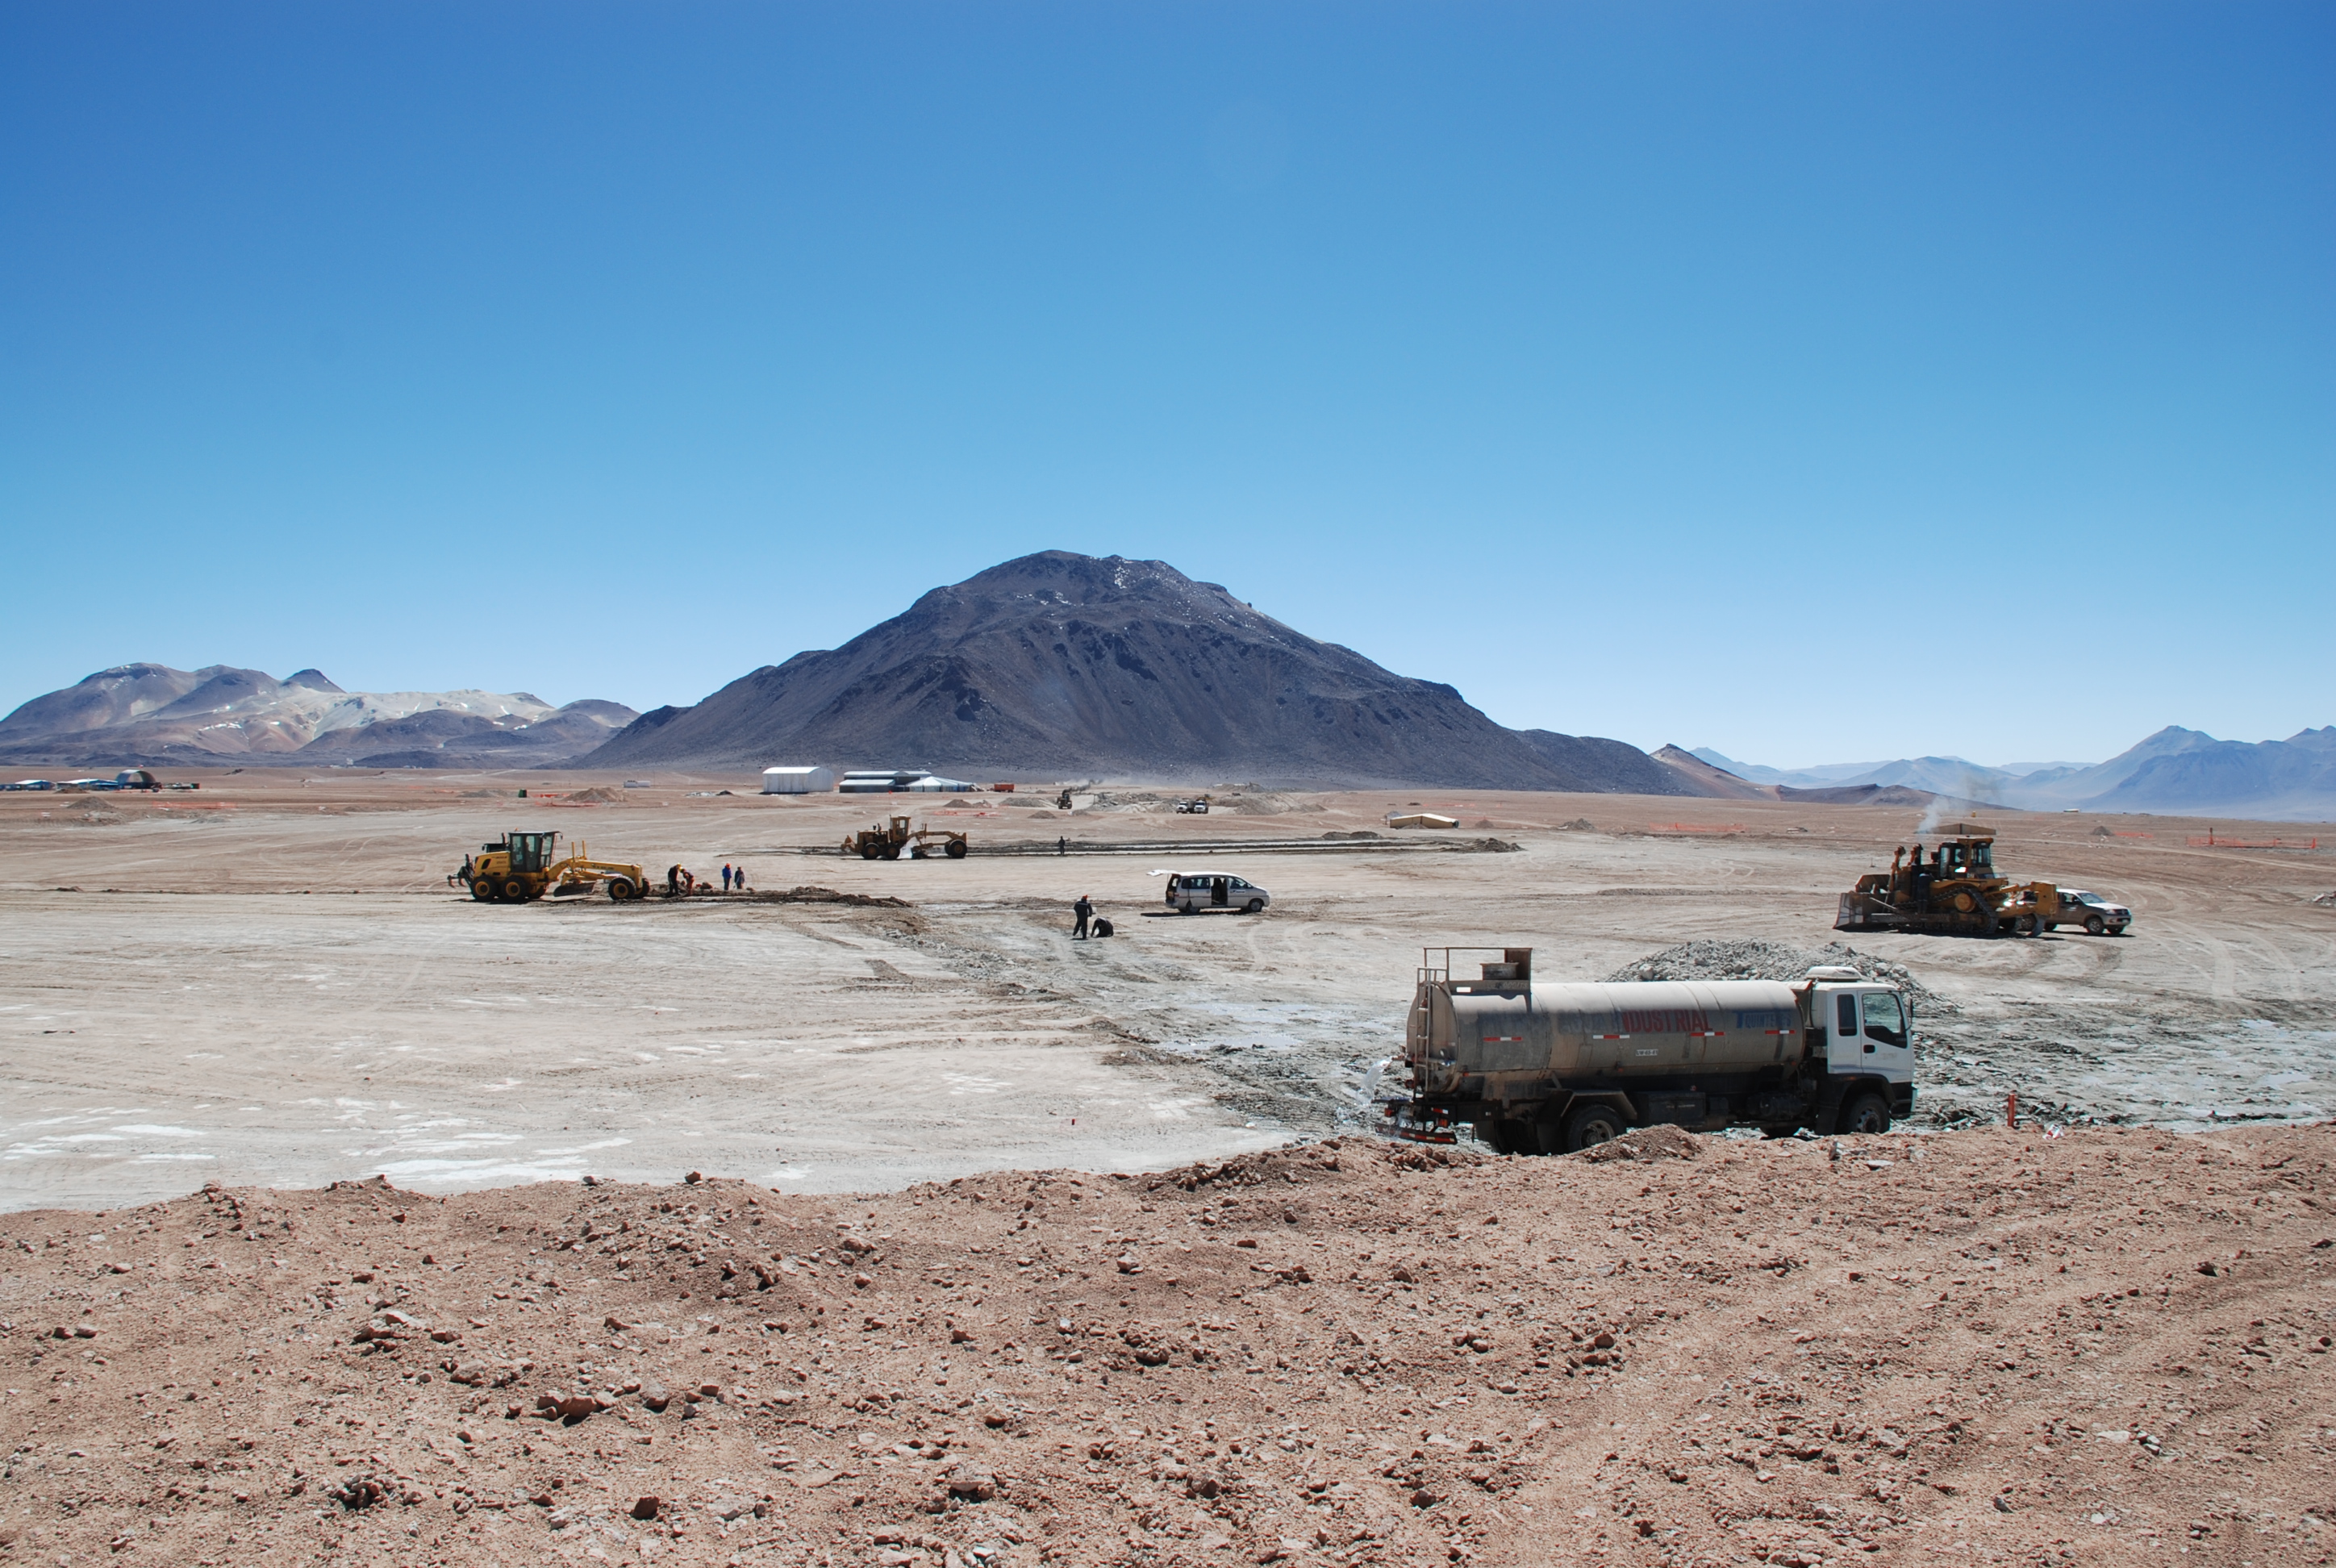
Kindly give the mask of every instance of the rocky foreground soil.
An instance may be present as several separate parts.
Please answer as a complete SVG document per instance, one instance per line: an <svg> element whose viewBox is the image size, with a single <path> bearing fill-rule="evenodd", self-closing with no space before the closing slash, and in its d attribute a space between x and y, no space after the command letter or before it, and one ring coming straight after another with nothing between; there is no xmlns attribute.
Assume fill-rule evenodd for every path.
<svg viewBox="0 0 2336 1568"><path fill-rule="evenodd" d="M1644 1134L1602 1158L1506 1159L1349 1138L1150 1177L1014 1172L868 1198L800 1198L725 1180L653 1188L564 1184L434 1197L368 1183L309 1192L213 1191L139 1210L2 1217L0 1563L530 1563L616 1560L760 1564L1582 1563L2328 1563L2336 1537L2334 1128L2321 1126L2189 1137L2098 1129L1764 1143Z"/></svg>

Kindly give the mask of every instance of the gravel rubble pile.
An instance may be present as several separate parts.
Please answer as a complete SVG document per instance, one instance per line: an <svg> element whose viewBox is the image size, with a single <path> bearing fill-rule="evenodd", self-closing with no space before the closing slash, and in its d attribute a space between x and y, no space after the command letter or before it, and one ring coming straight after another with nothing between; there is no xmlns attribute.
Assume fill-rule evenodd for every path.
<svg viewBox="0 0 2336 1568"><path fill-rule="evenodd" d="M1605 977L1606 983L1655 980L1714 980L1755 979L1800 981L1809 968L1824 965L1849 966L1867 979L1897 986L1913 997L1920 1012L1952 1013L1958 1010L1952 1001L1923 986L1906 967L1835 941L1810 950L1767 940L1692 940L1634 960Z"/></svg>

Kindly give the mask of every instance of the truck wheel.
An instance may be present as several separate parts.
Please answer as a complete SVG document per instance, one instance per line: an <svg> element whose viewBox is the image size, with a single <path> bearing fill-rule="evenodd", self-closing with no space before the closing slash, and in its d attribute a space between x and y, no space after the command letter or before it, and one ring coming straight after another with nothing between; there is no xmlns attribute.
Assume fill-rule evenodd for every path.
<svg viewBox="0 0 2336 1568"><path fill-rule="evenodd" d="M2035 916L2022 916L2016 919L2013 924L2014 935L2020 937L2032 937L2038 934L2038 925Z"/></svg>
<svg viewBox="0 0 2336 1568"><path fill-rule="evenodd" d="M516 879L510 879L501 885L501 896L503 901L517 903L528 901L530 894L527 884Z"/></svg>
<svg viewBox="0 0 2336 1568"><path fill-rule="evenodd" d="M628 879L617 878L610 881L608 890L608 898L613 901L623 901L635 897L634 886Z"/></svg>
<svg viewBox="0 0 2336 1568"><path fill-rule="evenodd" d="M1254 914L1260 912L1265 906L1264 900L1257 898L1252 898L1247 901L1244 907L1244 913Z"/></svg>
<svg viewBox="0 0 2336 1568"><path fill-rule="evenodd" d="M1562 1135L1563 1148L1569 1153L1578 1152L1621 1136L1625 1130L1622 1115L1611 1105L1594 1103L1574 1108L1564 1119Z"/></svg>
<svg viewBox="0 0 2336 1568"><path fill-rule="evenodd" d="M872 861L879 858L879 851L874 845L862 845L859 852L863 861Z"/></svg>
<svg viewBox="0 0 2336 1568"><path fill-rule="evenodd" d="M482 902L494 901L496 895L493 882L489 879L482 877L474 880L471 889L472 895L475 901Z"/></svg>
<svg viewBox="0 0 2336 1568"><path fill-rule="evenodd" d="M2106 923L2103 918L2098 915L2091 915L2087 918L2084 923L2085 930L2095 936L2102 936L2106 930Z"/></svg>
<svg viewBox="0 0 2336 1568"><path fill-rule="evenodd" d="M1518 1153L1517 1136L1518 1127L1514 1122L1504 1119L1492 1119L1477 1124L1478 1138L1496 1154L1505 1155Z"/></svg>
<svg viewBox="0 0 2336 1568"><path fill-rule="evenodd" d="M1879 1094L1865 1092L1854 1096L1844 1105L1837 1123L1838 1131L1843 1135L1877 1135L1887 1132L1892 1125L1887 1101Z"/></svg>
<svg viewBox="0 0 2336 1568"><path fill-rule="evenodd" d="M947 857L953 859L964 859L968 852L968 842L963 840L953 840L949 842L946 851Z"/></svg>

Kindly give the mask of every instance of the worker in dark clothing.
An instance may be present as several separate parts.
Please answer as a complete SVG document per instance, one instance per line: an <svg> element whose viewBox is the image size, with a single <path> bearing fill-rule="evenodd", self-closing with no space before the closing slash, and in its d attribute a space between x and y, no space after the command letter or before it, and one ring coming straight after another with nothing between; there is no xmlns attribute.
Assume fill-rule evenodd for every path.
<svg viewBox="0 0 2336 1568"><path fill-rule="evenodd" d="M678 896L680 870L677 863L669 867L666 881L667 894L669 898Z"/></svg>
<svg viewBox="0 0 2336 1568"><path fill-rule="evenodd" d="M1058 854L1066 854L1067 845L1067 837L1060 837L1058 841Z"/></svg>
<svg viewBox="0 0 2336 1568"><path fill-rule="evenodd" d="M1082 895L1074 905L1075 925L1073 935L1075 940L1085 940L1088 937L1090 921L1094 913L1094 907L1088 895Z"/></svg>

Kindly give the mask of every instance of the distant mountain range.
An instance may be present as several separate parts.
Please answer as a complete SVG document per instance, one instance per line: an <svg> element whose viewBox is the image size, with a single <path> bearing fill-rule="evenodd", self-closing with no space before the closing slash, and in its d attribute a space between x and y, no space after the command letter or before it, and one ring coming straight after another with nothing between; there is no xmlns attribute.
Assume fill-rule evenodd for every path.
<svg viewBox="0 0 2336 1568"><path fill-rule="evenodd" d="M2336 726L2250 745L2170 726L2106 763L1987 765L1940 755L1785 771L1669 745L1650 755L1619 740L1502 727L1446 685L1395 675L1352 649L1314 639L1163 562L1047 551L1014 560L922 596L905 611L832 650L810 650L738 677L695 706L639 713L613 702L582 700L556 708L524 692L348 693L313 668L279 680L255 669L124 664L28 702L0 720L0 765L27 768L287 765L410 768L740 768L803 762L838 767L922 767L970 778L1095 778L1192 785L1235 779L1286 787L1450 787L1906 805L1942 804L2336 821Z"/></svg>
<svg viewBox="0 0 2336 1568"><path fill-rule="evenodd" d="M316 669L306 669L280 681L262 672L215 665L190 672L144 662L116 667L24 704L0 720L0 763L15 766L123 767L203 765L229 759L241 765L349 765L377 767L520 767L554 765L594 749L639 716L623 705L587 699L555 708L525 692L347 693Z"/></svg>
<svg viewBox="0 0 2336 1568"><path fill-rule="evenodd" d="M1905 788L2026 810L2086 809L2091 811L2248 817L2262 820L2336 820L2336 726L2303 730L2283 741L2233 743L2180 726L2168 726L2107 762L2096 765L2067 763L1989 767L1955 757L1927 756L1885 763L1843 765L1787 771L1739 763L1707 747L1686 755L1745 784L1790 794L1812 789Z"/></svg>
<svg viewBox="0 0 2336 1568"><path fill-rule="evenodd" d="M1293 786L1438 786L1675 794L1693 793L1678 774L1622 741L1503 728L1448 686L1397 676L1351 649L1316 640L1260 612L1220 585L1194 581L1164 562L1048 551L1018 558L922 596L906 611L832 650L807 651L741 677L691 707L654 709L574 766L601 768L749 766L803 762L862 766L920 766L968 777L1096 777L1193 784L1235 779Z"/></svg>
<svg viewBox="0 0 2336 1568"><path fill-rule="evenodd" d="M1738 762L1709 747L1698 747L1687 754L1754 784L1806 788L1853 786L1873 784L1924 788L1961 784L1973 778L2018 780L2048 770L2078 770L2091 765L2068 762L2008 764L1987 767L1958 757L1926 757L1893 761L1833 764L1790 770Z"/></svg>

